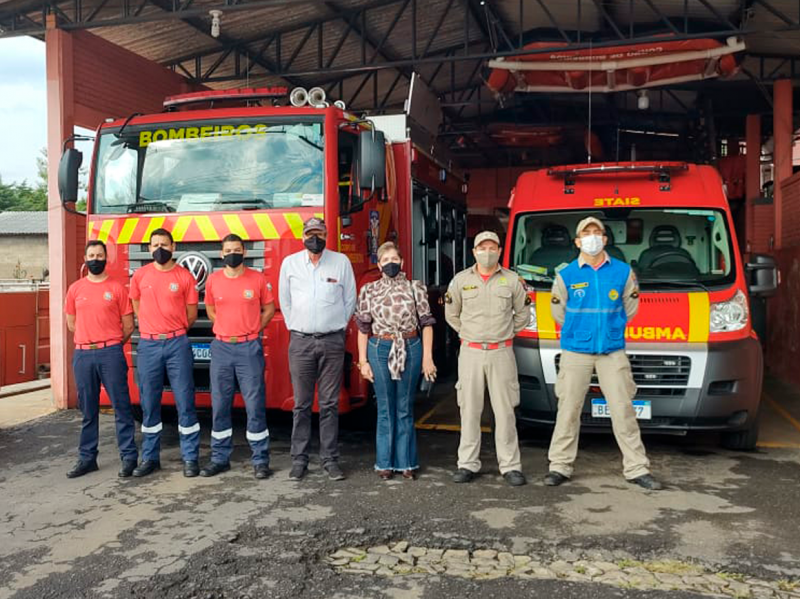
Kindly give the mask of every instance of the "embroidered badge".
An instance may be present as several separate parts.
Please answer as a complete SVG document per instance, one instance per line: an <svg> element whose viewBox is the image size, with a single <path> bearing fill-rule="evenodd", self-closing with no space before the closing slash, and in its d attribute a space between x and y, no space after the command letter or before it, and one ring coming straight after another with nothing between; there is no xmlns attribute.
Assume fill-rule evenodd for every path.
<svg viewBox="0 0 800 599"><path fill-rule="evenodd" d="M612 289L609 293L609 297L612 301L616 301L619 297L619 293L616 289Z"/></svg>
<svg viewBox="0 0 800 599"><path fill-rule="evenodd" d="M108 301L112 301L113 299L113 295L110 291L106 291L103 296L104 300Z"/></svg>
<svg viewBox="0 0 800 599"><path fill-rule="evenodd" d="M589 284L588 282L581 282L583 283L578 283L570 285L570 288L574 290L577 289L581 289L588 288Z"/></svg>
<svg viewBox="0 0 800 599"><path fill-rule="evenodd" d="M500 277L499 282L499 284L503 285L507 285L507 281L506 277Z"/></svg>
<svg viewBox="0 0 800 599"><path fill-rule="evenodd" d="M466 285L462 287L463 292L464 291L467 291L479 288L476 286L478 285Z"/></svg>
<svg viewBox="0 0 800 599"><path fill-rule="evenodd" d="M253 290L249 289L245 289L243 293L244 298L247 299L251 299L255 296Z"/></svg>
<svg viewBox="0 0 800 599"><path fill-rule="evenodd" d="M171 292L176 292L179 290L179 286L177 283L173 282L174 283L170 283L169 288Z"/></svg>
<svg viewBox="0 0 800 599"><path fill-rule="evenodd" d="M445 303L450 304L454 301L453 300L451 294L448 292L446 292L445 295L445 300L444 298Z"/></svg>
<svg viewBox="0 0 800 599"><path fill-rule="evenodd" d="M581 299L585 297L586 293L584 289L583 288L579 288L574 290L574 297L578 299Z"/></svg>
<svg viewBox="0 0 800 599"><path fill-rule="evenodd" d="M532 300L530 296L526 295L525 300L525 305L528 306L532 304Z"/></svg>

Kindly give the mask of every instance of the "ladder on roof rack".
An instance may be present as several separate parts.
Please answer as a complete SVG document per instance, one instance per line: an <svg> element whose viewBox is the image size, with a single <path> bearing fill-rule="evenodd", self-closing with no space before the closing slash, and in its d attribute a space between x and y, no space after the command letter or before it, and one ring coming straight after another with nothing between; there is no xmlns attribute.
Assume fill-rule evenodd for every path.
<svg viewBox="0 0 800 599"><path fill-rule="evenodd" d="M688 164L683 162L670 162L666 163L639 165L610 165L566 167L555 167L548 169L547 174L551 176L564 176L565 194L574 194L575 177L579 175L625 173L651 173L657 176L660 183L659 191L671 191L671 171L683 171L688 170Z"/></svg>

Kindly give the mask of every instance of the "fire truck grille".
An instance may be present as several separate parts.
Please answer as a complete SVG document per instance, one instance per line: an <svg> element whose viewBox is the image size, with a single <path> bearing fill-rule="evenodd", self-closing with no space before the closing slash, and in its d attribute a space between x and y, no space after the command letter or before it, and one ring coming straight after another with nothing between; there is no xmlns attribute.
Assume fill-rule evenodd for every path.
<svg viewBox="0 0 800 599"><path fill-rule="evenodd" d="M688 384L691 367L691 358L687 356L669 355L631 354L629 358L631 364L634 380L637 385L645 387L655 386L674 387L684 387ZM591 385L595 386L600 385L596 372L592 377ZM555 359L556 370L559 371L561 354L558 354Z"/></svg>

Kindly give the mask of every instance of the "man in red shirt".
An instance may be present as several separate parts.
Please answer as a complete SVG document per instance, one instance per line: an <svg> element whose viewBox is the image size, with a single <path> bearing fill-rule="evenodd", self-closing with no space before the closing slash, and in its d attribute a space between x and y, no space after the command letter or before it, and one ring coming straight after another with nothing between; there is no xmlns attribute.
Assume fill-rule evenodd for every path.
<svg viewBox="0 0 800 599"><path fill-rule="evenodd" d="M261 334L275 313L274 300L263 274L244 265L245 249L243 240L237 234L229 234L222 241L221 256L225 267L209 276L205 291L205 300L208 316L212 320L215 337L211 344L211 378L213 419L211 437L211 462L201 470L200 475L208 477L230 470L229 459L233 449L231 411L237 380L245 403L247 414L247 438L252 450L252 461L256 479L266 479L272 474L269 465L269 433L266 420L265 383L264 377L265 363Z"/></svg>
<svg viewBox="0 0 800 599"><path fill-rule="evenodd" d="M125 286L109 277L105 271L107 254L105 243L93 239L85 247L85 264L88 271L87 276L70 285L66 297L65 310L69 330L74 333L75 350L73 364L78 392L79 405L83 415L78 462L67 474L67 478L74 478L98 470L97 462L99 429L99 400L101 383L106 390L114 408L117 440L122 462L119 477L130 477L137 464L138 454L134 438L135 429L127 380L128 367L123 352L123 345L130 337L134 327L132 310Z"/></svg>
<svg viewBox="0 0 800 599"><path fill-rule="evenodd" d="M161 398L164 385L164 372L168 376L178 413L181 452L184 463L184 477L198 476L199 433L200 429L195 410L193 366L193 356L187 332L197 318L198 296L195 280L186 268L176 264L173 255L176 247L170 232L159 227L151 232L149 245L155 261L136 271L131 280L130 295L139 323L140 339L137 349L137 373L143 416L142 463L133 471L133 476L145 476L160 468Z"/></svg>

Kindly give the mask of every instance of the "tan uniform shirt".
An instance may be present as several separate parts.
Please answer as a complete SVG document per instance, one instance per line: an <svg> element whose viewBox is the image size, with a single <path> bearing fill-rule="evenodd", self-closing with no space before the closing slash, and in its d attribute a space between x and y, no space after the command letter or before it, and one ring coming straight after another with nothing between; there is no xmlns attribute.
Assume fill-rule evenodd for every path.
<svg viewBox="0 0 800 599"><path fill-rule="evenodd" d="M530 323L529 299L521 281L516 273L501 267L485 282L477 271L476 265L457 274L450 283L445 299L445 318L449 325L459 333L460 338L468 342L489 343L501 342L512 338Z"/></svg>
<svg viewBox="0 0 800 599"><path fill-rule="evenodd" d="M552 290L552 296L551 311L554 319L558 324L563 325L565 321L566 307L569 295L564 281L559 272L556 276ZM623 291L623 305L629 322L635 316L638 311L639 303L639 292L638 283L632 269ZM579 256L578 263L581 268L587 264L583 258L583 256ZM609 261L609 257L606 253L603 264Z"/></svg>

